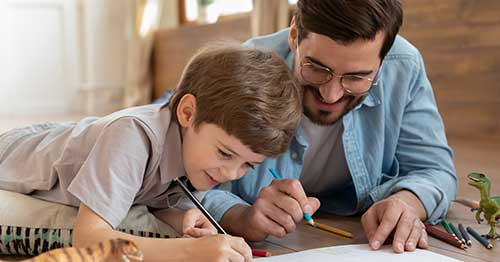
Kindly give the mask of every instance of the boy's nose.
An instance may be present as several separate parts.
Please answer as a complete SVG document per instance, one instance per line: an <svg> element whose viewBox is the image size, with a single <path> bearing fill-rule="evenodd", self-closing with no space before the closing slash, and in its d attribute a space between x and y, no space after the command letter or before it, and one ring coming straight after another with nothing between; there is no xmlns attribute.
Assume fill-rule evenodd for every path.
<svg viewBox="0 0 500 262"><path fill-rule="evenodd" d="M340 82L340 78L333 78L332 80L327 83L320 86L319 89L321 95L324 102L329 103L334 103L336 102L343 97L344 93L344 90Z"/></svg>
<svg viewBox="0 0 500 262"><path fill-rule="evenodd" d="M239 168L236 166L227 166L223 168L222 168L221 172L226 180L226 181L231 180L235 180L239 178Z"/></svg>

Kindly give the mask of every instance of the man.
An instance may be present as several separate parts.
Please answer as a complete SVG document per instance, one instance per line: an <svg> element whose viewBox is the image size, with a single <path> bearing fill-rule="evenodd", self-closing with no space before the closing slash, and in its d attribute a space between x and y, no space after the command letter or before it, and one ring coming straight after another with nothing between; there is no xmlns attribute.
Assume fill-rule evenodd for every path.
<svg viewBox="0 0 500 262"><path fill-rule="evenodd" d="M305 113L288 152L275 159L268 159L241 179L208 192L203 203L229 232L252 241L262 240L269 235L282 236L293 231L305 212L314 213L321 206L321 211L342 215L352 215L364 212L361 221L372 249L378 249L393 231L394 235L392 245L395 252L413 251L417 246L424 248L428 246L426 233L422 221L436 223L444 216L456 192L457 183L450 149L447 144L442 120L437 110L431 86L426 76L422 58L417 49L397 34L402 23L401 3L396 0L298 0L296 13L289 29L267 36L251 39L246 45L274 50L285 59L304 89L303 105ZM270 167L276 168L284 179L276 180L267 172Z"/></svg>

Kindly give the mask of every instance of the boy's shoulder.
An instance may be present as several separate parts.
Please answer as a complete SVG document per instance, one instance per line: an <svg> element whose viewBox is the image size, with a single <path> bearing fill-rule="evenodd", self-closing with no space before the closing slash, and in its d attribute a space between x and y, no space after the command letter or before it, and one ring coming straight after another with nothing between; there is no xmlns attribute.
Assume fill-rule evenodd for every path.
<svg viewBox="0 0 500 262"><path fill-rule="evenodd" d="M146 105L126 108L103 117L99 120L105 127L112 125L117 125L125 127L132 125L139 125L147 135L152 139L156 140L155 143L161 143L163 140L172 122L171 113L168 107L161 108L161 105L157 104Z"/></svg>

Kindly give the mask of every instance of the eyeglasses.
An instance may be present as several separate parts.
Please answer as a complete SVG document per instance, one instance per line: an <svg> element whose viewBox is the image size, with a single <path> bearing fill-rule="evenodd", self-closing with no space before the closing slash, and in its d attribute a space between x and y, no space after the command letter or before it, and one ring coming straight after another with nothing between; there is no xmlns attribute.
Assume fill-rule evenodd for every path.
<svg viewBox="0 0 500 262"><path fill-rule="evenodd" d="M380 77L375 81L374 79L363 76L350 74L339 75L334 73L331 69L317 64L312 62L300 62L300 74L304 81L310 84L315 85L322 85L327 83L334 78L340 78L340 84L344 91L348 94L352 96L362 96L368 93L372 86L378 85ZM300 58L299 53L299 46L297 43L297 57Z"/></svg>

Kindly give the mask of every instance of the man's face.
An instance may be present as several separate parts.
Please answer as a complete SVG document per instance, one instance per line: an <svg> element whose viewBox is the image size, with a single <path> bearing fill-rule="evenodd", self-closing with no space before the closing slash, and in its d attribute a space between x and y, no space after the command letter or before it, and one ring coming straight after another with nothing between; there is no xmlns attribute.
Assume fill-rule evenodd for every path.
<svg viewBox="0 0 500 262"><path fill-rule="evenodd" d="M330 125L334 123L361 102L364 96L353 96L347 93L341 85L339 77L334 77L327 83L316 85L305 80L301 73L301 64L310 63L316 66L327 68L337 76L346 75L353 75L365 77L373 80L375 77L380 65L379 53L383 43L384 37L382 32L378 33L373 41L359 40L345 45L334 41L330 38L323 35L310 32L306 38L301 40L300 44L297 49L297 32L293 22L291 28L288 40L290 47L295 53L295 59L293 69L293 73L298 79L304 89L304 96L303 100L304 110L304 114L317 124L326 125ZM367 89L370 87L370 82L368 82Z"/></svg>

